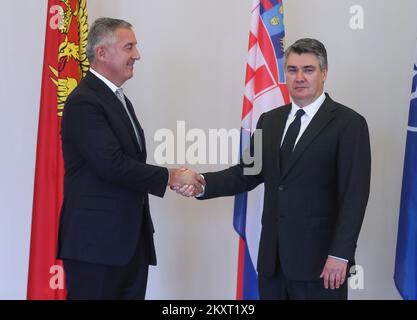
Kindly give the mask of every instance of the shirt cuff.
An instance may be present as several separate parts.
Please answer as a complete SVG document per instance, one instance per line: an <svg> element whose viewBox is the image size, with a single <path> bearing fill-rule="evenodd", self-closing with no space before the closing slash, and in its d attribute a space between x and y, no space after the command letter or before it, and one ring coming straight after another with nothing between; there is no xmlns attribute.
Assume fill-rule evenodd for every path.
<svg viewBox="0 0 417 320"><path fill-rule="evenodd" d="M203 184L202 188L203 186L203 192L202 192L199 194L195 196L195 198L199 198L203 196L204 196L205 192L205 187ZM200 175L204 180L204 176L200 174Z"/></svg>
<svg viewBox="0 0 417 320"><path fill-rule="evenodd" d="M341 258L330 255L327 256L338 260L343 261L347 263L350 261L342 258Z"/></svg>

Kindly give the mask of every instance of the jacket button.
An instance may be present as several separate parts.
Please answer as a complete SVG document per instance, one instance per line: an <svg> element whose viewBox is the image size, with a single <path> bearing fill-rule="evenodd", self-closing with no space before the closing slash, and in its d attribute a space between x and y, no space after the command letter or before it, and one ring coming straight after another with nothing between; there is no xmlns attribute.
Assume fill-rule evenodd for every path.
<svg viewBox="0 0 417 320"><path fill-rule="evenodd" d="M284 185L280 185L278 188L279 191L284 191L285 189Z"/></svg>

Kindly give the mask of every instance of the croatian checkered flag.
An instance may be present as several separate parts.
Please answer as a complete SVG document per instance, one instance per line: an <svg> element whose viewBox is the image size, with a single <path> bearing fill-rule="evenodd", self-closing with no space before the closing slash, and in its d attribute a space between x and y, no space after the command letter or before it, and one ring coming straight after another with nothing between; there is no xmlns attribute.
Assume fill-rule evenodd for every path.
<svg viewBox="0 0 417 320"><path fill-rule="evenodd" d="M254 0L251 15L251 26L249 38L249 51L246 72L245 89L242 116L241 141L241 152L249 146L251 133L255 131L258 120L261 114L275 108L289 103L289 94L285 83L284 66L284 39L285 35L283 19L284 15L282 0ZM260 185L254 191L236 196L234 212L234 228L240 237L239 244L238 276L237 283L237 300L248 300L259 299L258 284L256 268L261 227L261 216L263 208L263 200L264 186Z"/></svg>

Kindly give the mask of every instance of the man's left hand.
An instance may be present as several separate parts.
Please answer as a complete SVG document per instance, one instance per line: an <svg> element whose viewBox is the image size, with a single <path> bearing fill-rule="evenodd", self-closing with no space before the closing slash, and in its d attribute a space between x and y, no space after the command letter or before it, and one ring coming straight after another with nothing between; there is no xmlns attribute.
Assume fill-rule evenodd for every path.
<svg viewBox="0 0 417 320"><path fill-rule="evenodd" d="M347 262L333 258L334 257L328 257L322 273L319 277L324 279L324 287L327 289L339 289L342 284L346 281Z"/></svg>

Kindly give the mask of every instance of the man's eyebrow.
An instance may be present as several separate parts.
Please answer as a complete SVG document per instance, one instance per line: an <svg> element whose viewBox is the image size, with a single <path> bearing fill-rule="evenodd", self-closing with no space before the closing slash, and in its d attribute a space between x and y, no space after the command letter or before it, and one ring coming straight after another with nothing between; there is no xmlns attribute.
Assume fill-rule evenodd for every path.
<svg viewBox="0 0 417 320"><path fill-rule="evenodd" d="M125 48L127 46L132 46L136 44L135 42L129 42L125 44Z"/></svg>
<svg viewBox="0 0 417 320"><path fill-rule="evenodd" d="M315 66L313 65L305 65L301 66L301 68L315 68ZM287 65L287 68L298 68L298 66L294 65Z"/></svg>

